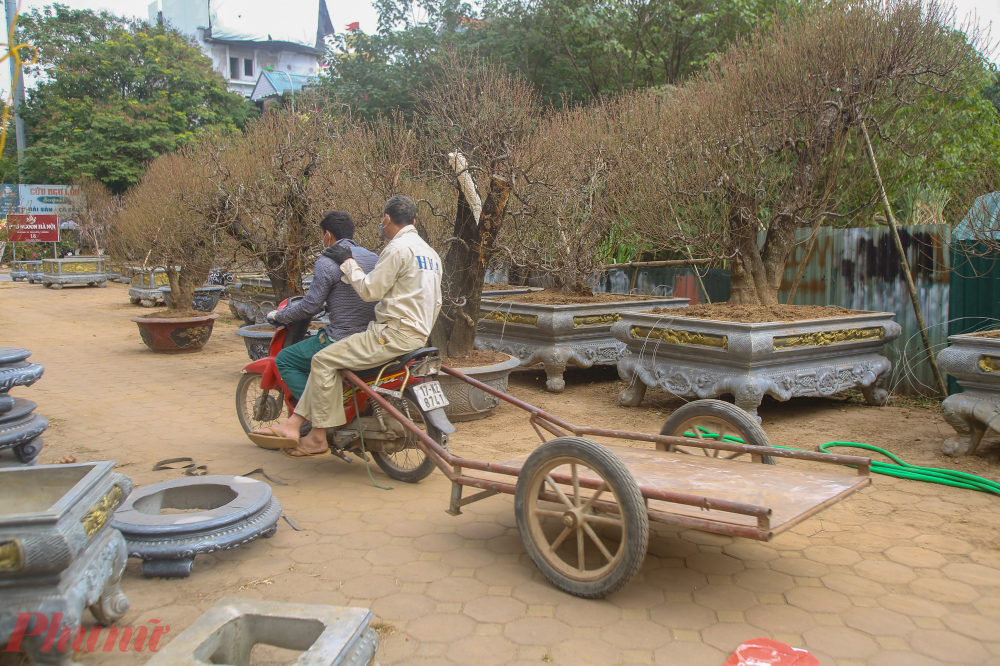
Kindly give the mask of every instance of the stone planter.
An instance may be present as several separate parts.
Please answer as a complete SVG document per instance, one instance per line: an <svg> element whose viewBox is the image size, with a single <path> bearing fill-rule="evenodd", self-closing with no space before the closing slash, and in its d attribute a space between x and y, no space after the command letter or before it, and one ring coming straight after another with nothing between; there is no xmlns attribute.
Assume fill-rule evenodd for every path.
<svg viewBox="0 0 1000 666"><path fill-rule="evenodd" d="M239 280L227 286L224 291L229 299L230 310L234 318L242 319L247 324L260 324L265 323L266 313L277 308L277 302L269 278L262 276L241 276ZM303 276L303 288L307 293L313 279L313 275Z"/></svg>
<svg viewBox="0 0 1000 666"><path fill-rule="evenodd" d="M0 451L11 450L16 460L15 465L34 465L44 443L41 436L49 423L43 416L33 413L37 406L34 402L10 396L8 391L17 386L30 386L41 378L44 370L42 366L25 360L31 355L29 350L17 348L0 348Z"/></svg>
<svg viewBox="0 0 1000 666"><path fill-rule="evenodd" d="M941 449L944 454L955 457L968 454L974 454L987 429L1000 432L1000 339L985 338L968 334L949 337L950 346L939 353L937 360L941 370L955 378L964 391L947 397L942 403L943 418L956 430L957 437L949 438L943 442Z"/></svg>
<svg viewBox="0 0 1000 666"><path fill-rule="evenodd" d="M477 349L499 351L518 357L521 367L529 367L540 362L544 365L547 377L546 388L551 391L562 391L565 386L563 374L567 364L589 369L594 365L614 365L625 346L610 334L611 327L625 312L656 307L673 308L687 305L688 299L676 298L610 302L580 305L550 305L491 300L485 298L481 301L480 314L475 345Z"/></svg>
<svg viewBox="0 0 1000 666"><path fill-rule="evenodd" d="M122 268L121 264L112 263L106 260L105 263L105 273L108 281L119 282L122 275Z"/></svg>
<svg viewBox="0 0 1000 666"><path fill-rule="evenodd" d="M207 343L211 335L215 319L220 316L216 314L205 314L207 315L187 318L171 318L139 317L131 319L138 324L141 337L146 346L157 353L177 353L198 351Z"/></svg>
<svg viewBox="0 0 1000 666"><path fill-rule="evenodd" d="M488 417L500 403L500 399L449 375L442 373L436 376L450 404L444 410L451 422L469 421ZM520 365L520 359L511 355L508 360L493 365L467 368L459 367L455 369L500 391L506 392L510 373Z"/></svg>
<svg viewBox="0 0 1000 666"><path fill-rule="evenodd" d="M657 387L680 397L713 398L728 393L734 395L738 406L754 416L765 393L782 401L801 396L828 396L847 389L860 388L869 404L884 405L889 394L880 386L891 370L891 362L881 355L882 346L898 337L901 331L892 313L869 313L829 319L794 322L744 323L678 318L632 312L625 314L612 328L613 337L627 345L627 351L618 361L619 376L632 385L620 394L619 403L637 407L649 387Z"/></svg>
<svg viewBox="0 0 1000 666"><path fill-rule="evenodd" d="M132 304L140 304L144 307L153 307L164 299L162 288L166 287L169 291L169 277L164 268L134 272L130 279L129 299Z"/></svg>
<svg viewBox="0 0 1000 666"><path fill-rule="evenodd" d="M253 324L240 327L234 333L243 338L249 358L253 361L259 360L268 356L269 352L269 347L276 327L266 323L261 324Z"/></svg>
<svg viewBox="0 0 1000 666"><path fill-rule="evenodd" d="M86 285L100 287L106 287L105 259L101 257L73 257L62 259L42 259L41 279L42 286L60 289L65 285Z"/></svg>
<svg viewBox="0 0 1000 666"><path fill-rule="evenodd" d="M18 260L13 262L10 272L11 279L14 281L26 281L33 283L41 280L41 270L42 260Z"/></svg>
<svg viewBox="0 0 1000 666"><path fill-rule="evenodd" d="M130 557L142 558L142 573L147 577L185 577L189 575L196 555L235 548L260 537L270 537L275 533L282 507L267 484L247 477L214 475L164 481L140 488L128 498L115 515L112 526L124 535ZM186 510L184 513L161 513L164 509Z"/></svg>
<svg viewBox="0 0 1000 666"><path fill-rule="evenodd" d="M126 561L126 547L121 533L110 526L110 520L115 510L132 491L132 483L128 477L113 472L114 461L65 465L52 465L0 470L0 641L2 646L12 635L19 613L41 613L48 617L51 636L59 637L57 622L72 630L81 625L84 608L89 608L99 624L112 624L124 615L130 605L118 586ZM44 632L36 636L25 636L21 645L36 664L72 664L72 641L43 647L47 637Z"/></svg>
<svg viewBox="0 0 1000 666"><path fill-rule="evenodd" d="M543 287L525 287L520 288L489 290L484 290L482 293L482 298L489 298L499 296L524 294L543 290Z"/></svg>
<svg viewBox="0 0 1000 666"><path fill-rule="evenodd" d="M205 312L213 312L225 290L222 286L206 285L195 290L192 306L194 310ZM164 303L169 307L172 305L172 292L170 287L160 287Z"/></svg>
<svg viewBox="0 0 1000 666"><path fill-rule="evenodd" d="M372 663L379 644L377 632L368 625L374 617L367 608L309 605L224 597L193 622L190 627L171 640L169 644L151 657L146 666L191 666L207 664L251 664L250 653L255 644L269 645L302 653L293 666L367 666Z"/></svg>

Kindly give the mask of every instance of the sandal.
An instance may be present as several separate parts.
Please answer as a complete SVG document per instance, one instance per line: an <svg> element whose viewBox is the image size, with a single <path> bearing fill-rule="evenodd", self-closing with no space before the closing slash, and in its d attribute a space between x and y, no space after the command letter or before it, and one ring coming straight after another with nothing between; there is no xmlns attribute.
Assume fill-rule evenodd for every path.
<svg viewBox="0 0 1000 666"><path fill-rule="evenodd" d="M281 435L271 426L266 429L271 431L272 435L268 435L254 432L247 433L248 438L257 445L266 449L276 449L297 448L299 445L299 438L286 437Z"/></svg>
<svg viewBox="0 0 1000 666"><path fill-rule="evenodd" d="M329 448L321 452L312 453L306 452L297 446L295 447L289 447L281 449L283 455L293 459L300 459L326 457L331 455Z"/></svg>

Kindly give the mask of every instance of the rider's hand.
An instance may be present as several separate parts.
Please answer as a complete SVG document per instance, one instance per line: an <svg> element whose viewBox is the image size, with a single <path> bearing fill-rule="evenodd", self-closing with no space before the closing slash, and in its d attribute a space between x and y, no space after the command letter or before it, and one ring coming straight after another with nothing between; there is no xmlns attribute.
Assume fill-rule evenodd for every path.
<svg viewBox="0 0 1000 666"><path fill-rule="evenodd" d="M282 325L281 322L277 321L276 316L278 312L277 310L272 310L265 316L266 322L276 327Z"/></svg>
<svg viewBox="0 0 1000 666"><path fill-rule="evenodd" d="M351 249L349 246L339 245L332 245L323 252L323 255L332 260L339 266L343 264L347 260L353 257Z"/></svg>

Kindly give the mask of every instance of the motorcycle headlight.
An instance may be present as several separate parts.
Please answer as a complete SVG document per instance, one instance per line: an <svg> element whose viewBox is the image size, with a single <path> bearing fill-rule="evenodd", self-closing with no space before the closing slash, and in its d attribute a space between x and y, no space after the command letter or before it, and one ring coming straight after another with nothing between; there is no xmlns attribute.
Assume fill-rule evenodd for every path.
<svg viewBox="0 0 1000 666"><path fill-rule="evenodd" d="M414 364L410 367L410 375L416 377L422 377L439 374L443 362L439 356L427 357Z"/></svg>

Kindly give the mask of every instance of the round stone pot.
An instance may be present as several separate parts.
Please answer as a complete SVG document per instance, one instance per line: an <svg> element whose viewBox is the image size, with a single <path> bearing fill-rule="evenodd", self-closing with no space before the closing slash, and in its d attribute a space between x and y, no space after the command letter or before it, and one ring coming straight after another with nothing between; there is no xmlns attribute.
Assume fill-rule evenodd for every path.
<svg viewBox="0 0 1000 666"><path fill-rule="evenodd" d="M444 409L450 421L454 422L475 420L487 417L500 404L500 399L489 394L480 389L444 373L440 373L437 377L450 404ZM464 374L502 392L506 391L510 373L521 364L517 357L508 355L508 360L488 366L465 368L453 368Z"/></svg>
<svg viewBox="0 0 1000 666"><path fill-rule="evenodd" d="M169 318L139 317L131 319L138 325L141 337L146 346L157 353L171 353L192 352L200 350L209 340L217 314L207 314L203 316L184 318Z"/></svg>
<svg viewBox="0 0 1000 666"><path fill-rule="evenodd" d="M275 330L274 325L266 324L254 324L242 326L235 331L235 334L243 338L249 358L253 361L259 360L268 356L270 344Z"/></svg>
<svg viewBox="0 0 1000 666"><path fill-rule="evenodd" d="M192 309L204 312L213 312L223 294L224 287L220 286L207 285L200 288L195 289L192 305ZM169 308L172 304L172 290L168 287L161 287L163 301Z"/></svg>

